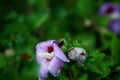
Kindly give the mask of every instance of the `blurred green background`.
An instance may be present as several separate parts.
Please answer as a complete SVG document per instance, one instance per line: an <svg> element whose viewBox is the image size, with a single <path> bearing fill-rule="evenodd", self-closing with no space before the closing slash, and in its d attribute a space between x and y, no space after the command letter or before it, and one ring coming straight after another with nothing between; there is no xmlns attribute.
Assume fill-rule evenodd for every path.
<svg viewBox="0 0 120 80"><path fill-rule="evenodd" d="M109 21L107 17L100 16L99 11L100 7L105 3L110 2L117 4L120 4L120 0L0 0L0 80L38 80L38 65L35 58L35 46L38 42L46 40L51 39L59 40L63 38L69 43L73 42L73 45L79 44L79 42L81 46L86 49L88 53L95 51L101 52L105 54L106 59L110 60L109 66L110 66L108 71L102 74L97 73L97 71L95 67L97 65L99 66L104 61L93 63L95 66L90 65L89 66L90 70L85 69L87 68L82 67L81 72L77 78L71 80L120 80L120 62L119 64L120 52L119 48L120 46L120 39L114 33L109 30L107 26ZM66 69L65 67L63 71L58 78L48 78L48 80L70 80L68 76L64 75L66 71L67 67ZM79 67L74 68L76 66L73 66L73 75L75 70L79 70ZM97 62L99 55L95 57L96 53L93 57ZM104 68L103 71L108 69ZM106 63L102 64L105 65ZM88 63L90 63L89 60ZM92 71L93 68L93 73Z"/></svg>

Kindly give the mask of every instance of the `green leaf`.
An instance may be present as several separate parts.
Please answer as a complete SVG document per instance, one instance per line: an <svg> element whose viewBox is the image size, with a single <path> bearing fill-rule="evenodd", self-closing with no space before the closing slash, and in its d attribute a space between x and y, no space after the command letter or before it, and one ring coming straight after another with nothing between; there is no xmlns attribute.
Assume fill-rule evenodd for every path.
<svg viewBox="0 0 120 80"><path fill-rule="evenodd" d="M77 4L76 5L78 11L81 16L81 17L86 18L89 16L93 8L92 8L94 4L92 3L95 3L91 0L86 0L88 1L84 0L78 0Z"/></svg>
<svg viewBox="0 0 120 80"><path fill-rule="evenodd" d="M106 17L101 16L97 15L96 18L97 21L100 27L107 27L110 20Z"/></svg>
<svg viewBox="0 0 120 80"><path fill-rule="evenodd" d="M110 72L110 68L111 62L109 58L106 58L105 54L103 53L97 52L99 51L95 51L91 53L90 52L88 58L86 62L85 67L86 68L92 72L92 73L90 73L89 77L93 72L94 73L97 73L96 76L97 74L96 79L98 77L99 78L103 78L107 76Z"/></svg>
<svg viewBox="0 0 120 80"><path fill-rule="evenodd" d="M40 26L48 19L49 15L48 13L44 13L46 14L41 14L43 15L39 18L37 20L34 27L39 27Z"/></svg>
<svg viewBox="0 0 120 80"><path fill-rule="evenodd" d="M1 52L0 54L0 68L3 67L5 67L7 65L7 61L5 57Z"/></svg>
<svg viewBox="0 0 120 80"><path fill-rule="evenodd" d="M120 42L117 38L116 36L113 36L111 43L111 56L113 61L113 65L116 65L118 63L120 56L119 57L120 51Z"/></svg>
<svg viewBox="0 0 120 80"><path fill-rule="evenodd" d="M100 73L101 74L100 70L98 69L97 65L88 63L87 65L86 63L86 65L91 72Z"/></svg>
<svg viewBox="0 0 120 80"><path fill-rule="evenodd" d="M39 27L49 18L49 14L47 13L43 13L35 14L37 13L33 13L28 16L28 21L30 22L28 22L31 27L31 24L34 29L35 29Z"/></svg>
<svg viewBox="0 0 120 80"><path fill-rule="evenodd" d="M87 74L84 74L80 76L81 77L76 80L87 80L87 76L88 78Z"/></svg>
<svg viewBox="0 0 120 80"><path fill-rule="evenodd" d="M34 65L33 67L33 63L30 67L30 65L22 70L22 75L23 79L28 80L30 79L35 80L37 78L38 72L39 70L37 69L39 69L38 65L34 64Z"/></svg>

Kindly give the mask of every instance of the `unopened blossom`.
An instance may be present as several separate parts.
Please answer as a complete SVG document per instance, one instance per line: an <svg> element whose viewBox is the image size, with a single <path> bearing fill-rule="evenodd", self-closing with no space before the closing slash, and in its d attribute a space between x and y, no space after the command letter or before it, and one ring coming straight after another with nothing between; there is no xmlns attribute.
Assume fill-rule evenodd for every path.
<svg viewBox="0 0 120 80"><path fill-rule="evenodd" d="M116 20L114 20L110 21L109 25L109 29L115 33L118 34L120 34L120 19Z"/></svg>
<svg viewBox="0 0 120 80"><path fill-rule="evenodd" d="M68 55L69 57L69 59L76 61L80 64L83 64L87 57L88 56L86 52L83 48L75 47L71 49Z"/></svg>
<svg viewBox="0 0 120 80"><path fill-rule="evenodd" d="M102 15L106 15L107 16L112 20L119 19L120 17L120 5L109 3L105 4L100 8L100 14Z"/></svg>
<svg viewBox="0 0 120 80"><path fill-rule="evenodd" d="M69 62L69 61L62 50L61 49L58 45L58 43L54 40L47 40L49 41L45 41L37 44L36 47L36 57L37 61L40 65L40 71L39 69L40 76L39 80L44 80L48 77L48 73L50 73L55 77L57 77L60 72L60 69L64 66L64 62Z"/></svg>

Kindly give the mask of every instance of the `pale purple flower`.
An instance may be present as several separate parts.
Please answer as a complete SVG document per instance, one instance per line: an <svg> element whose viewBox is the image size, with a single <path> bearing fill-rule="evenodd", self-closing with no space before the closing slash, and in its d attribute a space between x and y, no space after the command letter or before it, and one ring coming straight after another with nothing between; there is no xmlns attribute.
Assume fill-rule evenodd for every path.
<svg viewBox="0 0 120 80"><path fill-rule="evenodd" d="M108 4L104 4L100 9L100 14L103 15L108 16L108 17L110 20L109 25L109 29L112 29L110 30L117 34L120 34L120 5L115 4L111 3L106 3Z"/></svg>
<svg viewBox="0 0 120 80"><path fill-rule="evenodd" d="M109 27L114 33L119 34L120 34L120 19L116 20L112 20L109 24Z"/></svg>
<svg viewBox="0 0 120 80"><path fill-rule="evenodd" d="M62 50L61 49L58 45L58 43L54 40L47 40L49 41L45 41L37 44L36 49L36 57L37 61L40 65L40 72L39 70L40 76L40 80L43 80L47 78L48 77L48 73L50 73L55 77L57 77L60 72L60 69L64 66L64 62L69 62L69 61Z"/></svg>
<svg viewBox="0 0 120 80"><path fill-rule="evenodd" d="M109 18L113 20L116 19L120 18L120 5L109 3L104 4L100 9L100 12L98 12L102 15L105 15L109 17Z"/></svg>

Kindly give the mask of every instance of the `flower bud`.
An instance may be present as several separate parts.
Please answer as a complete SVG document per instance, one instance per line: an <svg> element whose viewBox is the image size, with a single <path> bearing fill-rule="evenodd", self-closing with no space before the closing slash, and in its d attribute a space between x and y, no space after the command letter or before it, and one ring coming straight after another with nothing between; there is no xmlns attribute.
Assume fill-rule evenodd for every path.
<svg viewBox="0 0 120 80"><path fill-rule="evenodd" d="M69 59L76 61L80 64L83 64L87 57L88 56L86 52L83 48L75 47L71 49L68 55Z"/></svg>

